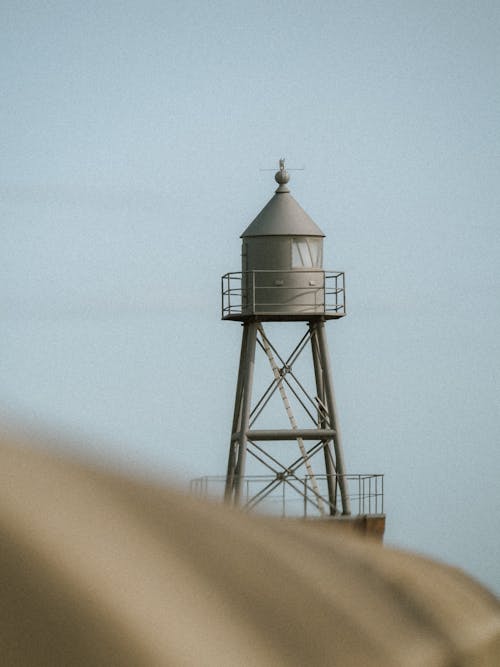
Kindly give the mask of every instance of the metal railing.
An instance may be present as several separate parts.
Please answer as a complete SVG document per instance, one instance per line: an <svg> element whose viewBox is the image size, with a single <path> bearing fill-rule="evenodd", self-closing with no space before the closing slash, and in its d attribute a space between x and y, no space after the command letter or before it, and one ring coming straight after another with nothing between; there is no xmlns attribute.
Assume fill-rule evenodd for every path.
<svg viewBox="0 0 500 667"><path fill-rule="evenodd" d="M222 313L222 318L263 313L272 313L274 308L281 310L287 306L286 299L279 298L279 294L284 291L291 295L299 295L305 299L302 304L295 301L291 306L292 313L302 307L306 310L309 306L315 314L320 314L341 316L345 314L345 280L343 272L327 271L315 269L300 270L259 270L243 272L229 272L221 277ZM278 274L282 276L288 276L293 279L291 285L277 284L273 285L261 284L263 278L269 274ZM319 285L301 285L296 282L297 278L302 272L307 276L318 273ZM267 298L272 292L276 292L276 301L262 300L264 294ZM285 280L277 280L278 284Z"/></svg>
<svg viewBox="0 0 500 667"><path fill-rule="evenodd" d="M273 492L264 496L261 502L252 502L255 498L259 497L261 490L271 484L277 478L267 475L257 475L243 477L241 506L249 511L257 507L264 513L289 517L297 517L318 516L316 501L311 487L309 474L299 478L302 483L302 491L297 494L297 489L285 483L281 483ZM338 485L339 478L343 477L347 484L351 506L352 515L384 515L384 474L351 474L339 475L333 475L335 489ZM226 478L222 476L203 476L190 481L190 492L197 497L218 501L223 499ZM315 475L315 479L318 484L322 499L328 504L327 484L329 476L325 475Z"/></svg>

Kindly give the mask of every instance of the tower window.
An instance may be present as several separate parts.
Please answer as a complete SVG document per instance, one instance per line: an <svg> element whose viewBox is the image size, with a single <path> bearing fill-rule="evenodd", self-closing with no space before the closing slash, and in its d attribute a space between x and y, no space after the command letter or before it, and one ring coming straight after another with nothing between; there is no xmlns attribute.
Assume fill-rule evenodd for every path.
<svg viewBox="0 0 500 667"><path fill-rule="evenodd" d="M292 241L292 268L321 268L322 264L322 240L314 238L294 238Z"/></svg>

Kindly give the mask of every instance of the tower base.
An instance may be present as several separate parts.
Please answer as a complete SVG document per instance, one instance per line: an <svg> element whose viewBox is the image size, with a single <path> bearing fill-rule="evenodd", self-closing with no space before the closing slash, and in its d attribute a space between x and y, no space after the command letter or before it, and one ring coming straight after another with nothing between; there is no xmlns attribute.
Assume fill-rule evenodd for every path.
<svg viewBox="0 0 500 667"><path fill-rule="evenodd" d="M368 515L364 515L308 518L299 519L311 529L327 531L334 530L343 530L350 531L362 537L368 537L382 543L385 531L386 516L384 514L378 515Z"/></svg>

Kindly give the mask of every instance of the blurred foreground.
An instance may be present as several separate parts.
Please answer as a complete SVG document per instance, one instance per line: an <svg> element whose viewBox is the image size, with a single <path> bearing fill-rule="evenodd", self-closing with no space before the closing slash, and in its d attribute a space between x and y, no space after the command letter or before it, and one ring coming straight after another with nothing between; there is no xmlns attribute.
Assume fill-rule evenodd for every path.
<svg viewBox="0 0 500 667"><path fill-rule="evenodd" d="M303 521L251 517L147 483L64 458L9 436L2 438L0 448L0 523L3 544L0 553L0 664L7 666L63 665L108 666L302 666L448 666L500 664L500 603L492 594L458 570L411 554L395 551L345 533Z"/></svg>

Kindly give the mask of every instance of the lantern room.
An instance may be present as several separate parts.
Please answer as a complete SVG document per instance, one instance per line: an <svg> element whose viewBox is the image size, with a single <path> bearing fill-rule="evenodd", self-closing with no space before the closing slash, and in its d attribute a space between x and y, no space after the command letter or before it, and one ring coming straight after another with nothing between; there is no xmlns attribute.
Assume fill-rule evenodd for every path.
<svg viewBox="0 0 500 667"><path fill-rule="evenodd" d="M275 194L242 234L242 271L226 274L222 280L223 304L222 318L242 320L254 316L268 320L308 320L311 316L338 317L344 316L344 275L340 272L326 272L323 268L323 239L325 235L291 195L287 184L290 179L284 165L284 160L280 160L280 169L274 176L278 185Z"/></svg>

